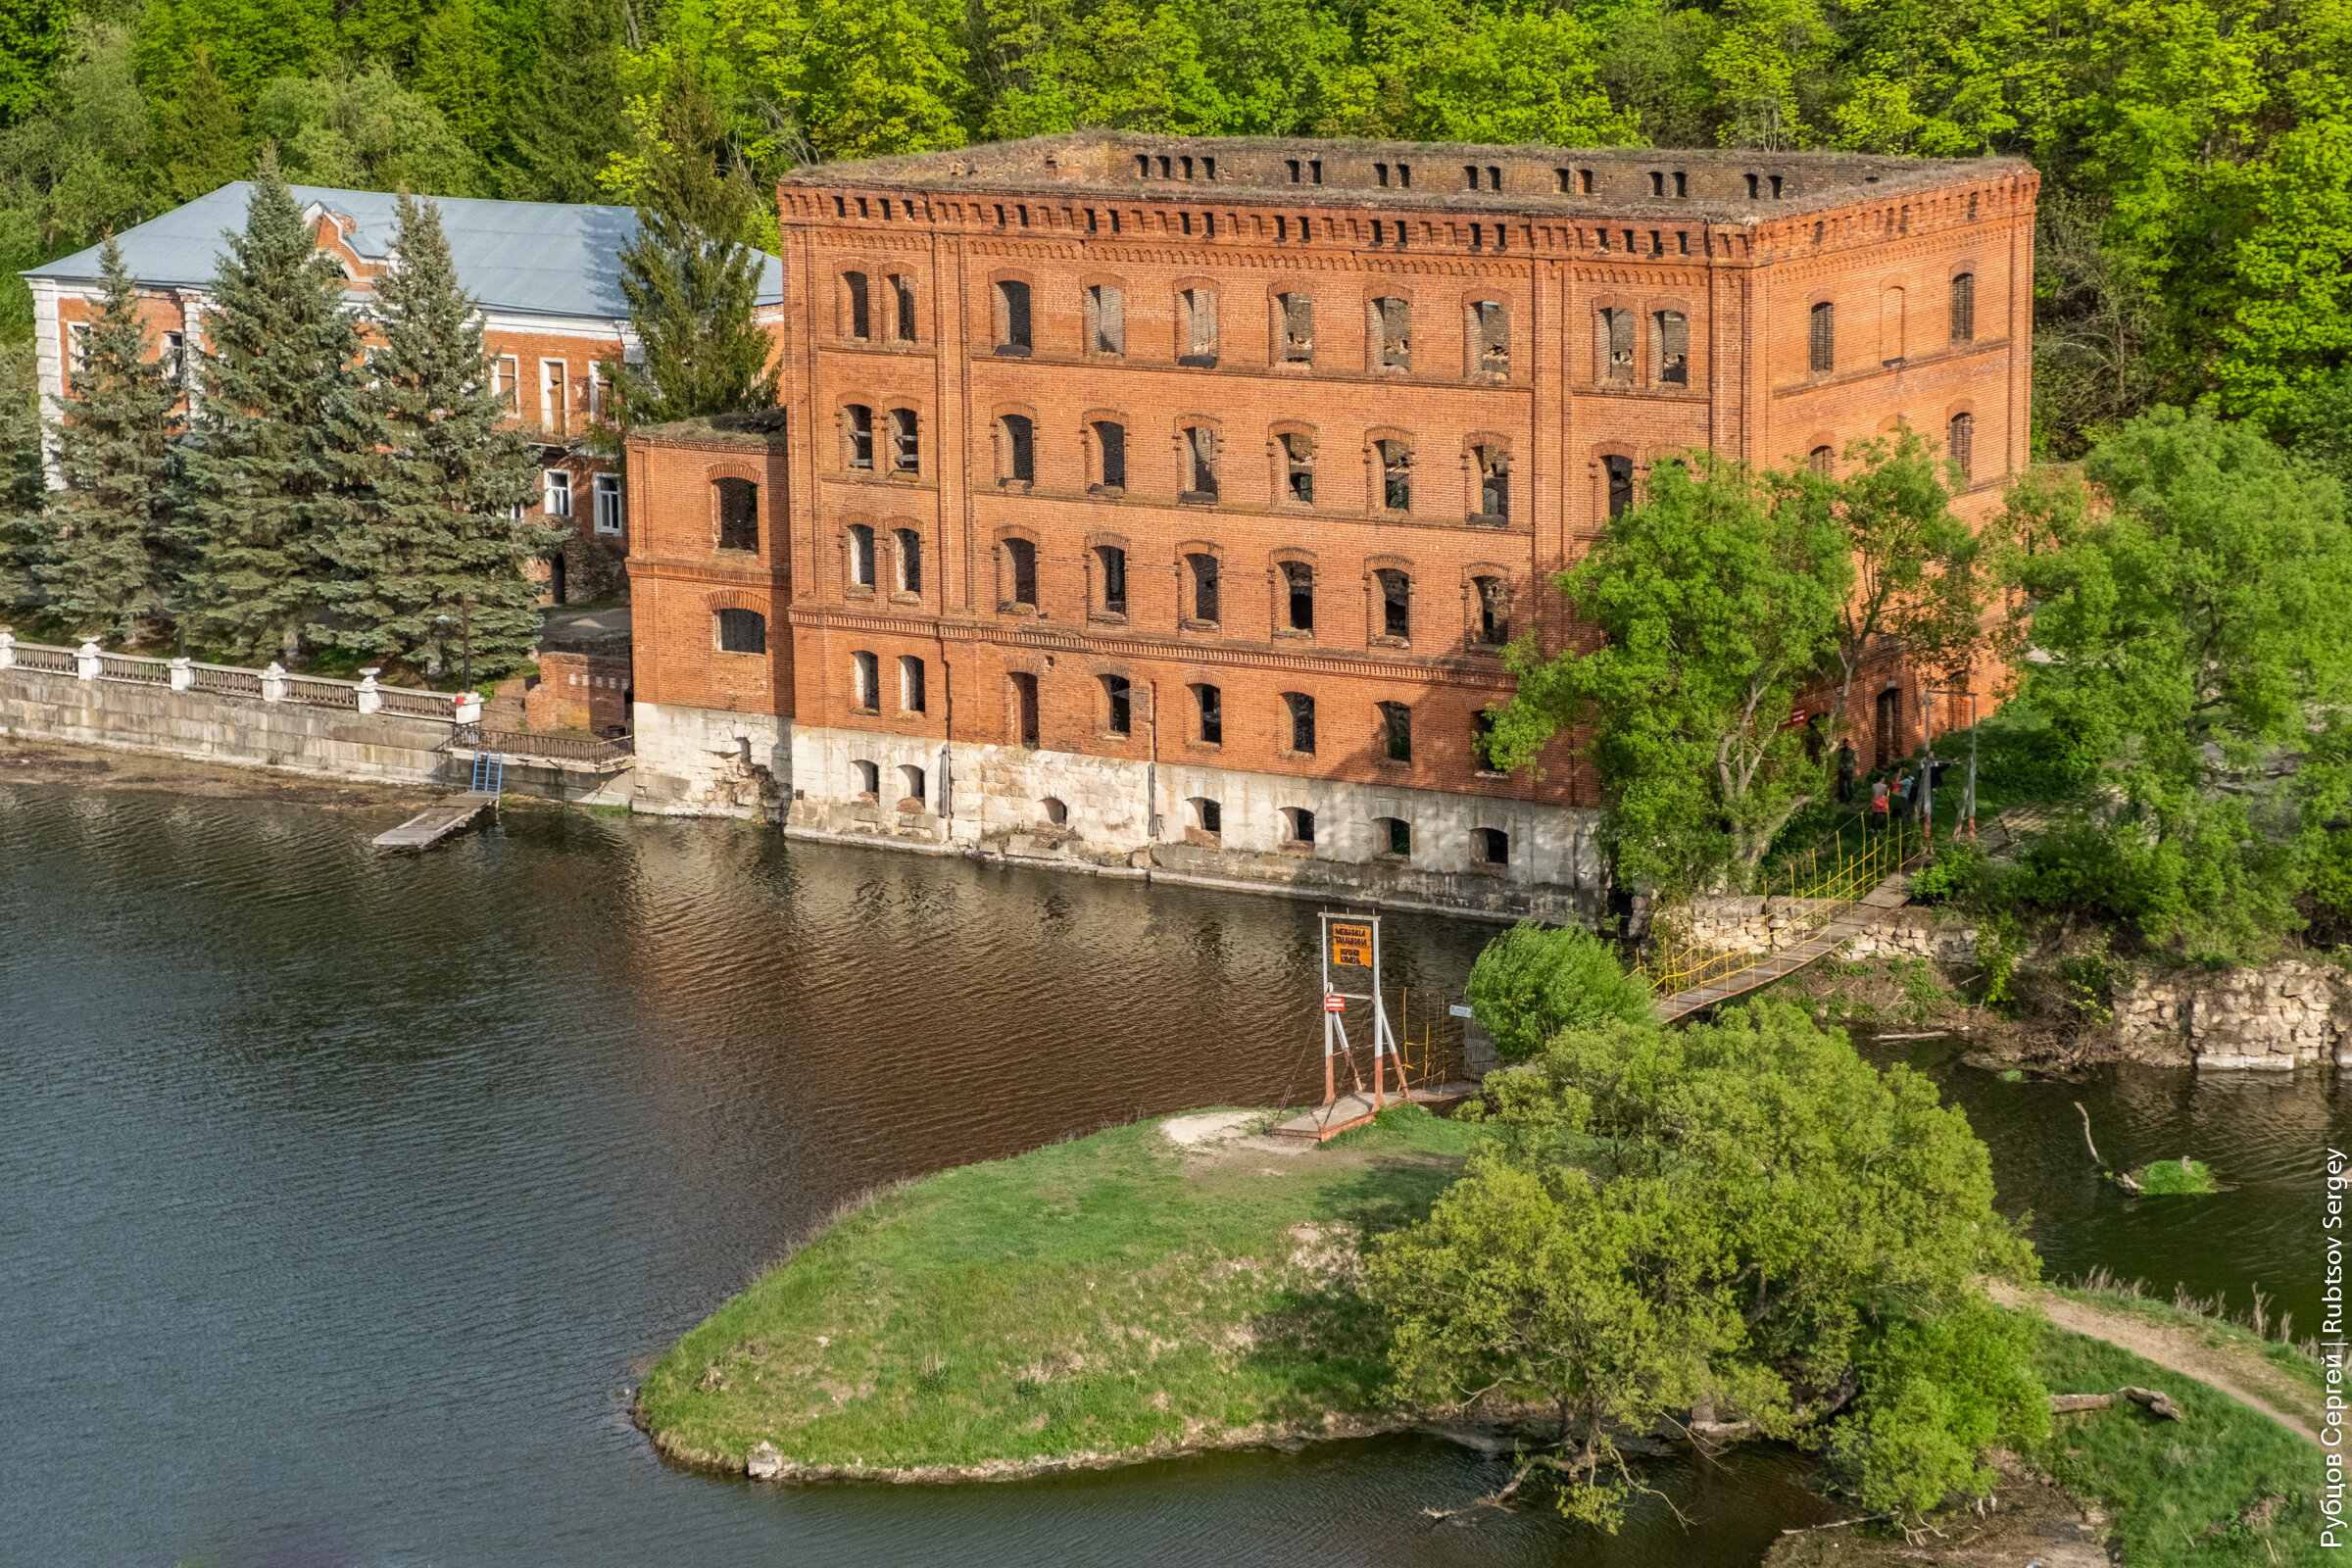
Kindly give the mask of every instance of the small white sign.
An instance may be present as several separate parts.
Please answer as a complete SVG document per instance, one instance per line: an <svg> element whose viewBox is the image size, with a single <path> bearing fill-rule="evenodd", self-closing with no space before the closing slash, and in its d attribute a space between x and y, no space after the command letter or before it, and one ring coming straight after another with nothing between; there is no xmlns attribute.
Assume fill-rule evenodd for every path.
<svg viewBox="0 0 2352 1568"><path fill-rule="evenodd" d="M1473 1011L1470 1006L1462 1004L1450 1004L1448 1008L1449 1015L1456 1018L1469 1019L1473 1017Z"/></svg>

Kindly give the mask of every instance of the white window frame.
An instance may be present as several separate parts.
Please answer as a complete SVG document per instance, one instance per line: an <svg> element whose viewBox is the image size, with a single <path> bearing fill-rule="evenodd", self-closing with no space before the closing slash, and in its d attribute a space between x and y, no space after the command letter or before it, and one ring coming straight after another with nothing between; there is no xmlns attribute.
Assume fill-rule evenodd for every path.
<svg viewBox="0 0 2352 1568"><path fill-rule="evenodd" d="M545 516L569 519L573 514L571 473L564 468L549 468L543 470L542 509Z"/></svg>
<svg viewBox="0 0 2352 1568"><path fill-rule="evenodd" d="M500 355L492 363L492 394L500 403L505 416L519 419L519 359L514 355Z"/></svg>
<svg viewBox="0 0 2352 1568"><path fill-rule="evenodd" d="M567 361L557 359L543 359L539 362L540 371L541 428L551 432L564 433L568 430L569 385Z"/></svg>
<svg viewBox="0 0 2352 1568"><path fill-rule="evenodd" d="M616 536L625 532L625 502L620 473L599 472L593 476L592 491L595 531L600 535Z"/></svg>

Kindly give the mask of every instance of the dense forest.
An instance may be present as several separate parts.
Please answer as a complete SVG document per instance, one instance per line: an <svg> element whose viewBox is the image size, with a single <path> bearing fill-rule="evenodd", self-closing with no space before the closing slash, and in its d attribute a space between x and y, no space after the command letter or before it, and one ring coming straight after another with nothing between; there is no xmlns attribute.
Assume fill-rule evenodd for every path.
<svg viewBox="0 0 2352 1568"><path fill-rule="evenodd" d="M1197 134L1291 133L1592 144L1852 149L1941 156L2023 153L2043 170L2035 429L2042 456L2073 458L2141 408L2204 395L2290 439L2315 418L2312 388L2340 376L2352 339L2352 0L1593 0L1557 6L1495 0L16 0L0 14L0 266L13 270L80 246L248 172L255 148L272 142L294 182L572 202L632 201L671 66L691 59L725 106L730 155L763 184L794 165L1095 125ZM29 299L13 275L0 285L0 338L29 331Z"/></svg>

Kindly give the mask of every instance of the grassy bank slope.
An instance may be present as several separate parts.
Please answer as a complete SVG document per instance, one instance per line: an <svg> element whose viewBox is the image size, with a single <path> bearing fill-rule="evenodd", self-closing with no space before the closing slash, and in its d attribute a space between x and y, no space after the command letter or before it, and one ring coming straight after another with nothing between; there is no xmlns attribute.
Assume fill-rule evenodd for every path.
<svg viewBox="0 0 2352 1568"><path fill-rule="evenodd" d="M800 1472L1015 1473L1033 1460L1065 1461L1377 1425L1386 1378L1382 1334L1358 1296L1341 1286L1354 1259L1353 1232L1417 1216L1455 1174L1478 1131L1414 1109L1307 1152L1279 1152L1241 1140L1188 1149L1170 1143L1156 1122L1115 1129L1002 1161L957 1168L892 1193L837 1225L691 1331L641 1385L640 1409L662 1451L691 1462L738 1468L763 1440Z"/></svg>

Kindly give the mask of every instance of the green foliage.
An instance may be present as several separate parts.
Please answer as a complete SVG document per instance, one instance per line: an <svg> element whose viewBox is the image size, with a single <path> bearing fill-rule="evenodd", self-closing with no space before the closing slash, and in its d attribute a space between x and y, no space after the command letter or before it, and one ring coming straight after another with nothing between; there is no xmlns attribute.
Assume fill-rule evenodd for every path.
<svg viewBox="0 0 2352 1568"><path fill-rule="evenodd" d="M173 203L187 203L245 176L250 165L241 114L211 62L209 45L200 45L172 95L159 106L156 113L156 182L158 197Z"/></svg>
<svg viewBox="0 0 2352 1568"><path fill-rule="evenodd" d="M1936 852L1935 859L1911 874L1910 883L1911 902L1924 905L1950 903L1964 897L1977 886L1988 862L1981 849L1965 842L1947 844Z"/></svg>
<svg viewBox="0 0 2352 1568"><path fill-rule="evenodd" d="M124 26L86 22L76 23L51 91L17 123L0 134L0 235L11 249L28 242L46 255L68 241L136 222L145 216L146 191L139 172L150 149L150 115L134 74L132 35Z"/></svg>
<svg viewBox="0 0 2352 1568"><path fill-rule="evenodd" d="M326 66L336 53L333 0L151 0L141 19L138 41L139 78L169 93L203 48L231 100L241 108L252 108L269 84L281 77L305 77Z"/></svg>
<svg viewBox="0 0 2352 1568"><path fill-rule="evenodd" d="M103 249L104 299L99 314L81 336L81 363L70 371L68 416L52 433L63 489L51 495L38 573L50 609L75 635L132 639L143 622L169 614L167 536L172 438L177 434L179 387L168 377L141 316L142 301L112 238Z"/></svg>
<svg viewBox="0 0 2352 1568"><path fill-rule="evenodd" d="M2051 1422L2047 1391L2032 1368L2042 1326L2039 1318L1978 1300L1942 1318L1896 1322L1856 1359L1864 1390L1853 1413L1830 1444L1844 1483L1864 1508L1914 1519L1954 1494L1983 1496L1997 1478L1979 1458L1991 1446L2016 1448L2046 1438Z"/></svg>
<svg viewBox="0 0 2352 1568"><path fill-rule="evenodd" d="M37 546L43 534L40 514L46 499L46 480L41 466L42 434L38 403L37 366L32 344L0 344L0 608L32 602Z"/></svg>
<svg viewBox="0 0 2352 1568"><path fill-rule="evenodd" d="M1561 1029L1593 1029L1612 1019L1642 1023L1654 1015L1647 987L1623 969L1608 945L1584 928L1573 925L1549 929L1525 920L1490 942L1475 960L1465 992L1477 1019L1494 1041L1499 1056L1512 1061L1528 1059Z"/></svg>
<svg viewBox="0 0 2352 1568"><path fill-rule="evenodd" d="M342 308L342 274L333 261L316 247L272 157L264 154L242 234L230 234L204 321L208 349L198 359L202 390L189 440L181 445L182 482L172 524L173 541L187 558L182 628L196 640L249 657L294 657L322 614L322 581L329 565L320 546L348 520L349 401L359 385L360 341L356 323Z"/></svg>
<svg viewBox="0 0 2352 1568"><path fill-rule="evenodd" d="M17 0L0 13L0 126L5 126L28 111L46 89L51 70L66 51L74 10L74 0Z"/></svg>
<svg viewBox="0 0 2352 1568"><path fill-rule="evenodd" d="M375 324L383 341L368 355L367 379L350 397L351 467L363 493L321 537L319 551L335 569L325 590L335 645L378 657L416 660L431 671L460 661L473 673L495 677L517 665L538 636L537 587L520 574L523 563L556 547L563 535L514 515L531 498L538 470L519 431L502 427L503 408L493 392L475 302L461 289L436 206L404 194L398 199L397 268L383 274L375 293Z"/></svg>
<svg viewBox="0 0 2352 1568"><path fill-rule="evenodd" d="M475 159L431 103L402 87L383 67L370 67L348 76L278 79L264 89L246 121L251 137L275 143L286 177L293 183L354 189L406 189L432 194L462 196L476 194Z"/></svg>
<svg viewBox="0 0 2352 1568"><path fill-rule="evenodd" d="M2025 1342L1996 1330L1978 1292L1977 1276L2030 1277L2032 1250L1995 1211L1987 1152L1926 1078L1899 1066L1881 1074L1791 1005L1767 1002L1688 1031L1620 1022L1555 1036L1532 1071L1489 1080L1500 1133L1425 1220L1380 1240L1369 1262L1368 1289L1393 1321L1398 1384L1415 1398L1443 1403L1492 1389L1552 1404L1559 1418L1570 1512L1604 1525L1614 1521L1630 1483L1606 1438L1609 1428L1644 1429L1678 1407L1704 1402L1785 1439L1832 1435L1847 1467L1878 1493L1907 1498L1949 1483L1991 1433L2033 1430ZM1840 1429L1823 1397L1853 1367L1874 1401Z"/></svg>
<svg viewBox="0 0 2352 1568"><path fill-rule="evenodd" d="M2205 1162L2184 1156L2179 1159L2155 1161L2130 1173L2143 1193L2160 1196L2202 1196L2217 1193L2222 1189Z"/></svg>
<svg viewBox="0 0 2352 1568"><path fill-rule="evenodd" d="M749 242L757 199L743 171L719 167L723 131L716 107L692 66L680 66L662 103L661 139L649 159L637 233L620 251L620 285L645 355L642 366L612 367L616 411L622 423L634 425L773 406L778 392L770 337L753 318L763 260Z"/></svg>
<svg viewBox="0 0 2352 1568"><path fill-rule="evenodd" d="M1844 536L1826 510L1769 485L1735 463L1695 456L1703 481L1681 463L1660 463L1651 471L1647 499L1622 515L1559 585L1604 639L1598 649L1544 655L1530 636L1511 645L1505 662L1520 681L1510 705L1497 710L1489 755L1502 770L1532 763L1554 734L1590 724L1589 755L1611 801L1603 831L1622 878L1675 895L1746 880L1784 823L1827 785L1825 766L1806 757L1802 737L1783 722L1831 656L1853 578Z"/></svg>
<svg viewBox="0 0 2352 1568"><path fill-rule="evenodd" d="M527 73L514 84L509 117L504 194L514 199L591 204L605 199L595 179L612 154L630 145L619 83L621 36L618 0L549 0L539 47ZM443 103L455 88L458 63L438 54L431 93Z"/></svg>

